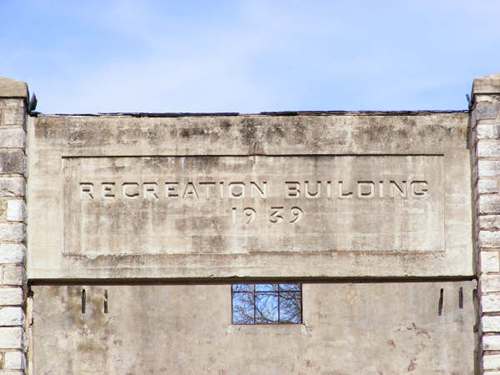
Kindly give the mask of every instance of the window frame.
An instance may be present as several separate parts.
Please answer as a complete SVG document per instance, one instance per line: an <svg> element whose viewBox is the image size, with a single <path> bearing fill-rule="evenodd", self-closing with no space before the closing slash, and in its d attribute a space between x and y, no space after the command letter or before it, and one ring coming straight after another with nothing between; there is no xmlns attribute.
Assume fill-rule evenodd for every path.
<svg viewBox="0 0 500 375"><path fill-rule="evenodd" d="M261 325L265 326L288 325L304 325L303 312L303 285L301 282L285 281L283 282L247 282L233 283L230 285L231 291L231 324L238 326L246 326ZM256 313L257 295L273 294L277 294L277 321L269 322L262 322L258 321ZM299 320L298 322L284 321L285 322L280 321L280 293L292 293L300 295L300 303ZM251 294L253 303L253 322L249 322L239 323L234 321L234 298L235 294ZM276 291L257 291L255 287L259 285L270 285L277 286ZM252 285L252 290L235 291L233 287L237 285ZM280 285L293 284L298 286L298 290L281 290Z"/></svg>

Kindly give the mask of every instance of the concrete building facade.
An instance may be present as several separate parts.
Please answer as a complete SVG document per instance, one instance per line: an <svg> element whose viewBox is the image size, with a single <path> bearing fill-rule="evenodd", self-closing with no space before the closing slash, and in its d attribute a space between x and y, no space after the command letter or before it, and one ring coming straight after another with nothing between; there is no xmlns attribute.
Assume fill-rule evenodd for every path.
<svg viewBox="0 0 500 375"><path fill-rule="evenodd" d="M475 79L468 111L372 112L296 112L251 114L149 114L47 115L31 111L26 83L0 78L0 374L238 374L397 375L401 374L500 375L500 75Z"/></svg>

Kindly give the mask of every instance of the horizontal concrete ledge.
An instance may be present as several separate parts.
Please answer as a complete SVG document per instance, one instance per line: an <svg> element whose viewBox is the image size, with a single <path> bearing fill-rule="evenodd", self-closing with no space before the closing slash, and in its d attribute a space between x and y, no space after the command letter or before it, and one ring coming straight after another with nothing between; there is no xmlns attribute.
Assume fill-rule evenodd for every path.
<svg viewBox="0 0 500 375"><path fill-rule="evenodd" d="M30 116L37 117L132 117L143 118L141 117L164 118L193 117L223 117L246 116L315 116L397 116L420 116L436 114L445 114L468 113L468 110L445 110L387 111L353 111L331 110L326 110L322 111L286 111L266 112L250 113L228 112L170 112L116 112L82 113L74 113L66 114L62 113L46 114L39 112L32 112Z"/></svg>
<svg viewBox="0 0 500 375"><path fill-rule="evenodd" d="M28 98L28 85L24 82L15 80L10 78L0 77L0 98Z"/></svg>
<svg viewBox="0 0 500 375"><path fill-rule="evenodd" d="M201 278L120 278L70 279L66 278L48 279L32 279L28 280L28 286L45 285L165 285L214 284L249 283L281 283L285 282L314 283L336 283L340 284L351 283L404 283L427 282L456 282L477 280L476 276L452 276L430 277L305 277L291 278L287 277L273 278L235 277Z"/></svg>
<svg viewBox="0 0 500 375"><path fill-rule="evenodd" d="M486 76L480 77L474 80L473 83L472 94L500 94L500 74L493 74Z"/></svg>

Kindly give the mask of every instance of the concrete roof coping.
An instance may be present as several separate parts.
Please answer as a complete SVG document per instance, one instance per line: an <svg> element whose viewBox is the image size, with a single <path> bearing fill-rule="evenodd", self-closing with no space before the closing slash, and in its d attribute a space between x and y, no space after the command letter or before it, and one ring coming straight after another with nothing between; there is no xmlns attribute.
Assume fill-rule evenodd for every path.
<svg viewBox="0 0 500 375"><path fill-rule="evenodd" d="M0 77L0 98L7 98L5 97L14 98L28 98L28 85L24 82L4 77Z"/></svg>
<svg viewBox="0 0 500 375"><path fill-rule="evenodd" d="M500 94L500 74L493 74L474 79L473 83L472 92L474 94Z"/></svg>

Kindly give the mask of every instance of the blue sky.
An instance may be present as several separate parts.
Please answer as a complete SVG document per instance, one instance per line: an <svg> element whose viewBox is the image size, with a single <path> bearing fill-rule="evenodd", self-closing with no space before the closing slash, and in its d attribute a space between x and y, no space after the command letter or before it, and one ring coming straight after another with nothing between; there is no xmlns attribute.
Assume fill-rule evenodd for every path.
<svg viewBox="0 0 500 375"><path fill-rule="evenodd" d="M27 81L40 100L38 110L48 113L67 113L127 111L174 112L236 111L245 113L278 110L369 110L466 109L465 93L469 93L473 77L500 72L500 0L329 1L299 0L196 1L192 0L164 1L98 1L0 0L0 75Z"/></svg>

